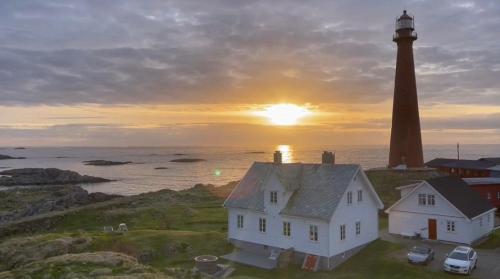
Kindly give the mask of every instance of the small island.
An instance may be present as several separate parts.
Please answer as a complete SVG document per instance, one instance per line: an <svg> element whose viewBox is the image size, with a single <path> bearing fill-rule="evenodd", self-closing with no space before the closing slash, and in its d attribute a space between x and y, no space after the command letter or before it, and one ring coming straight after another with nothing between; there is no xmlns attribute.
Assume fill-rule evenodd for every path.
<svg viewBox="0 0 500 279"><path fill-rule="evenodd" d="M0 154L0 160L4 160L15 159L26 159L26 157L13 157L8 155L4 155Z"/></svg>
<svg viewBox="0 0 500 279"><path fill-rule="evenodd" d="M23 168L21 169L15 169L5 170L0 172L0 186L14 186L37 185L61 185L70 184L93 183L109 182L110 180L103 178L85 175L82 175L76 172L68 170L63 170L55 168Z"/></svg>
<svg viewBox="0 0 500 279"><path fill-rule="evenodd" d="M133 162L129 161L118 161L100 160L91 160L87 161L83 161L83 163L86 165L99 166L110 166L121 165L130 164Z"/></svg>
<svg viewBox="0 0 500 279"><path fill-rule="evenodd" d="M171 162L182 163L187 163L202 162L206 161L205 159L197 158L181 158L177 159L173 159L169 161Z"/></svg>

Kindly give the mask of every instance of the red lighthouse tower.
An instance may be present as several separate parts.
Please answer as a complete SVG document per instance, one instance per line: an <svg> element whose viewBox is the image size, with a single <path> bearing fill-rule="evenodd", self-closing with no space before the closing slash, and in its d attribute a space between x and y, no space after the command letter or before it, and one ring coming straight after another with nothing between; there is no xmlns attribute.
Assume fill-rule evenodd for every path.
<svg viewBox="0 0 500 279"><path fill-rule="evenodd" d="M395 33L392 40L397 44L397 56L395 80L392 122L389 162L389 167L395 167L404 165L410 168L423 167L423 157L420 125L417 94L412 44L417 39L417 35L414 29L414 19L405 12L396 20Z"/></svg>

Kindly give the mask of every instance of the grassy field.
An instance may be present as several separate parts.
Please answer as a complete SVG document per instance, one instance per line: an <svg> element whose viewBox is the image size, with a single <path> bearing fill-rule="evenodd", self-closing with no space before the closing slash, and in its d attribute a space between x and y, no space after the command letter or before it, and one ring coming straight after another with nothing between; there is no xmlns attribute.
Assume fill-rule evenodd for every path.
<svg viewBox="0 0 500 279"><path fill-rule="evenodd" d="M51 239L71 235L84 235L92 238L92 243L85 252L106 251L119 252L141 258L146 265L157 271L172 275L168 270L174 268L189 270L194 266L193 258L197 255L206 254L224 255L234 249L226 242L227 214L221 204L235 183L221 188L205 187L196 187L189 190L177 192L166 190L154 193L143 194L135 197L119 199L100 207L96 206L74 211L55 221L49 231L40 229L39 234L46 235L43 239ZM235 264L236 270L233 278L305 278L314 279L319 278L401 278L451 278L446 274L430 271L422 267L410 265L403 261L398 260L392 256L403 248L395 244L378 240L332 272L323 272L311 273L302 271L297 265L287 269L268 271ZM422 174L375 172L367 172L386 206L397 199L399 194L394 188L422 178ZM124 234L111 234L102 232L103 226L113 225L115 229L119 223L126 223L130 231ZM381 228L387 228L387 217L382 213L379 224ZM498 244L498 235L490 241ZM426 173L425 177L435 175ZM172 276L178 278L182 276Z"/></svg>
<svg viewBox="0 0 500 279"><path fill-rule="evenodd" d="M488 240L484 242L477 246L477 248L484 249L495 249L500 248L500 229L495 231L494 231L492 235L490 236Z"/></svg>

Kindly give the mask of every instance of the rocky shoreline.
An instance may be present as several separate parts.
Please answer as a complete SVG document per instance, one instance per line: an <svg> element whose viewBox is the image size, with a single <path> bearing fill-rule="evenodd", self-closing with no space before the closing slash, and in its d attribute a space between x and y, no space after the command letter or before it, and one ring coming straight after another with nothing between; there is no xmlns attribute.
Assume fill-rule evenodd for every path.
<svg viewBox="0 0 500 279"><path fill-rule="evenodd" d="M19 159L26 159L26 157L14 157L7 155L0 154L0 160L4 160Z"/></svg>
<svg viewBox="0 0 500 279"><path fill-rule="evenodd" d="M130 164L133 162L129 161L118 161L100 160L91 160L87 161L83 161L83 162L85 165L98 166L110 166L121 165Z"/></svg>
<svg viewBox="0 0 500 279"><path fill-rule="evenodd" d="M95 183L109 182L111 180L103 178L85 175L81 175L76 172L68 170L64 170L53 168L23 168L21 169L15 169L5 170L0 172L0 186L15 186L38 185L59 185L72 184Z"/></svg>

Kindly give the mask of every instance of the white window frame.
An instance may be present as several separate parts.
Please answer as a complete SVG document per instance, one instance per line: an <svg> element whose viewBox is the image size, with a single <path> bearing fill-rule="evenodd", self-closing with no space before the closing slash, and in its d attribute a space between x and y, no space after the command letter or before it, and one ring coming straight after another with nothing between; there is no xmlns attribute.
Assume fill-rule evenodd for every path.
<svg viewBox="0 0 500 279"><path fill-rule="evenodd" d="M276 191L270 191L270 203L273 204L277 204L278 202L278 192Z"/></svg>
<svg viewBox="0 0 500 279"><path fill-rule="evenodd" d="M491 200L492 196L490 192L487 192L487 199L490 200Z"/></svg>
<svg viewBox="0 0 500 279"><path fill-rule="evenodd" d="M308 227L310 228L309 233L309 240L314 242L318 242L319 241L318 232L318 226L316 225L312 225L312 224Z"/></svg>
<svg viewBox="0 0 500 279"><path fill-rule="evenodd" d="M451 220L447 220L446 223L446 228L447 232L453 233L456 232L456 226L455 221Z"/></svg>
<svg viewBox="0 0 500 279"><path fill-rule="evenodd" d="M264 233L266 233L266 218L261 218L263 217L259 218L259 232Z"/></svg>
<svg viewBox="0 0 500 279"><path fill-rule="evenodd" d="M418 205L421 206L426 206L427 204L426 205L427 199L427 195L425 194L419 193L418 196Z"/></svg>
<svg viewBox="0 0 500 279"><path fill-rule="evenodd" d="M361 234L361 223L360 221L356 221L355 226L355 232L356 236L360 236Z"/></svg>
<svg viewBox="0 0 500 279"><path fill-rule="evenodd" d="M500 200L500 191L498 191L497 194L497 199Z"/></svg>
<svg viewBox="0 0 500 279"><path fill-rule="evenodd" d="M363 200L363 190L361 189L357 191L357 202L362 202Z"/></svg>
<svg viewBox="0 0 500 279"><path fill-rule="evenodd" d="M342 241L346 239L346 226L345 224L341 224L339 229L340 231L340 240Z"/></svg>
<svg viewBox="0 0 500 279"><path fill-rule="evenodd" d="M287 221L283 221L283 235L286 237L291 237L291 223Z"/></svg>
<svg viewBox="0 0 500 279"><path fill-rule="evenodd" d="M435 195L433 194L427 194L427 206L435 206Z"/></svg>
<svg viewBox="0 0 500 279"><path fill-rule="evenodd" d="M347 205L351 205L352 203L352 198L353 194L352 196L352 191L348 191L347 194Z"/></svg>
<svg viewBox="0 0 500 279"><path fill-rule="evenodd" d="M239 229L243 229L244 227L244 216L241 214L237 214L237 228Z"/></svg>

